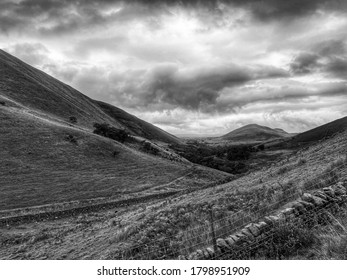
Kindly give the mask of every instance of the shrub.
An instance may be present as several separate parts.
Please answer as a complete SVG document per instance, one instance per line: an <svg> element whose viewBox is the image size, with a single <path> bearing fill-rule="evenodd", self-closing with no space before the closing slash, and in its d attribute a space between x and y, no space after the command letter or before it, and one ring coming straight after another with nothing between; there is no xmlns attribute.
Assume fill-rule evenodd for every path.
<svg viewBox="0 0 347 280"><path fill-rule="evenodd" d="M64 139L69 142L70 142L74 144L78 144L77 139L72 135L67 135Z"/></svg>
<svg viewBox="0 0 347 280"><path fill-rule="evenodd" d="M230 160L246 160L250 157L252 149L252 147L250 146L241 146L237 147L230 147L227 151L227 159Z"/></svg>
<svg viewBox="0 0 347 280"><path fill-rule="evenodd" d="M316 236L308 229L304 225L298 224L286 224L275 227L273 233L272 238L267 254L267 259L275 257L277 259L287 258L297 253L297 251L303 249L308 248L313 245L316 241Z"/></svg>
<svg viewBox="0 0 347 280"><path fill-rule="evenodd" d="M288 171L290 170L288 169L290 169L288 165L285 165L281 167L276 171L277 176L278 175L282 175Z"/></svg>
<svg viewBox="0 0 347 280"><path fill-rule="evenodd" d="M299 165L299 166L304 164L308 162L307 161L305 158L301 158L297 161L297 165Z"/></svg>
<svg viewBox="0 0 347 280"><path fill-rule="evenodd" d="M6 105L5 101L0 101L0 105L5 106Z"/></svg>
<svg viewBox="0 0 347 280"><path fill-rule="evenodd" d="M70 116L69 119L70 122L73 123L77 123L77 118L74 116Z"/></svg>
<svg viewBox="0 0 347 280"><path fill-rule="evenodd" d="M109 125L110 124L105 123L99 124L100 123L95 123L94 126L95 129L94 129L93 133L112 139L123 143L124 142L131 137L129 135L124 129L118 129Z"/></svg>
<svg viewBox="0 0 347 280"><path fill-rule="evenodd" d="M158 154L159 150L153 146L152 147L151 143L144 141L142 145L142 150L148 153L150 153L156 155Z"/></svg>

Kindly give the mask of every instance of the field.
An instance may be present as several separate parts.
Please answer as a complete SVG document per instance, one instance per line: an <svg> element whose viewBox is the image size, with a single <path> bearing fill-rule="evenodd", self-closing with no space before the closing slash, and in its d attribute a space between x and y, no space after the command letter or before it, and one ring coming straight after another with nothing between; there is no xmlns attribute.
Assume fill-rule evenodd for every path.
<svg viewBox="0 0 347 280"><path fill-rule="evenodd" d="M65 124L41 117L30 111L20 108L6 107L0 109L0 116L3 124L0 128L2 148L0 152L1 162L0 174L1 184L0 210L28 207L61 202L78 201L96 198L118 199L123 196L135 193L145 195L161 192L176 191L189 186L194 187L223 178L229 175L214 170L201 167L197 167L192 164L178 161L172 161L141 152L114 141L94 134L87 130L77 126ZM199 180L195 180L192 174L199 177ZM118 152L114 157L114 151ZM72 141L69 137L77 141Z"/></svg>
<svg viewBox="0 0 347 280"><path fill-rule="evenodd" d="M165 259L175 258L211 244L209 216L209 208L213 207L217 237L224 237L239 227L266 214L277 211L298 197L304 192L330 185L334 182L347 180L346 160L347 142L346 143L347 131L314 145L302 149L285 160L281 160L262 170L243 175L228 183L210 186L184 193L179 193L167 198L157 199L89 213L81 213L71 217L66 217L32 223L14 224L1 229L1 241L4 249L0 254L1 259L92 259L151 258ZM328 229L321 228L319 235L322 241L313 258L328 258L327 247L327 240L336 247L334 252L330 252L330 258L342 253L338 242L345 240L342 233L333 235ZM290 258L308 258L307 254L312 254L312 249L308 248L302 255L295 254Z"/></svg>

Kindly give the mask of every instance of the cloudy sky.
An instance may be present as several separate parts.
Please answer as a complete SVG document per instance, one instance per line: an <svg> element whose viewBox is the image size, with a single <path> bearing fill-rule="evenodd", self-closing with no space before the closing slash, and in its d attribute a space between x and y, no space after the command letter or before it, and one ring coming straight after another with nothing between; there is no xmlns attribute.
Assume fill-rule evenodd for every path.
<svg viewBox="0 0 347 280"><path fill-rule="evenodd" d="M253 123L282 128L290 132L303 131L347 115L347 0L217 0L203 1L147 0L122 1L100 0L0 0L0 47L30 64L71 85L93 99L105 101L123 109L174 134L220 135L246 124Z"/></svg>

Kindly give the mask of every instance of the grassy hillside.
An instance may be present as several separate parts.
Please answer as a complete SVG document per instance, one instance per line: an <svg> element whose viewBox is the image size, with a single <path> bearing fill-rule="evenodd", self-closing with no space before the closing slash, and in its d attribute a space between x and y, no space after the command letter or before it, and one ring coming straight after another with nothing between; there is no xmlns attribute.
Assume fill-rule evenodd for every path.
<svg viewBox="0 0 347 280"><path fill-rule="evenodd" d="M347 129L347 117L342 118L323 125L308 131L298 134L291 139L290 142L293 143L304 143L317 141L331 136L335 134L343 131Z"/></svg>
<svg viewBox="0 0 347 280"><path fill-rule="evenodd" d="M220 138L224 140L241 141L247 141L245 142L254 141L265 141L271 139L277 138L288 137L289 135L288 133L281 129L272 129L268 127L255 124L250 124L234 130L225 135L221 136Z"/></svg>
<svg viewBox="0 0 347 280"><path fill-rule="evenodd" d="M65 125L53 120L41 118L25 109L5 106L0 106L0 117L1 121L0 132L0 182L0 209L16 208L72 200L79 200L100 197L118 196L125 193L143 192L160 185L167 184L187 174L193 169L192 165L167 160L131 149L115 141L94 134L77 127ZM213 176L214 170L201 170L194 168L196 173L207 172L205 178L209 182L208 175L213 179L225 176L222 172ZM184 189L185 183L189 184L190 179L182 180L180 185ZM162 189L168 189L169 185Z"/></svg>
<svg viewBox="0 0 347 280"><path fill-rule="evenodd" d="M247 174L229 183L198 190L185 194L179 194L171 198L111 209L53 221L10 226L2 231L0 237L4 250L0 250L0 259L103 259L176 258L181 254L186 254L211 244L209 207L213 204L216 233L217 237L225 237L250 221L278 210L299 197L302 192L324 187L336 181L347 180L346 158L347 146L347 131L332 138L303 149L287 158L261 170ZM344 242L346 238L321 227L321 231L317 236L321 243L314 243L312 248L304 248L293 258L331 258L342 251L339 241Z"/></svg>
<svg viewBox="0 0 347 280"><path fill-rule="evenodd" d="M147 137L157 142L178 143L179 139L113 106L94 101L77 91L42 72L41 72L0 50L0 201L0 210L91 199L100 198L120 198L124 195L134 194L138 196L161 192L186 189L207 184L228 176L225 173L202 167L197 167L188 162L179 161L178 157L170 156L170 151L163 150L168 154L167 159L139 151L140 142L125 145L118 142L92 133L92 127L95 122L106 122L115 127L124 128L136 136ZM70 121L71 116L76 117L77 121Z"/></svg>
<svg viewBox="0 0 347 280"><path fill-rule="evenodd" d="M178 143L179 141L176 137L117 108L102 102L98 102L89 98L78 91L43 72L36 69L5 52L0 49L0 101L11 103L11 102L28 109L33 110L47 118L54 118L58 121L63 122L70 122L70 117L75 117L77 121L77 125L91 129L95 122L101 123L105 122L117 128L123 128L128 130L135 135L144 137L149 136L154 140L172 143Z"/></svg>

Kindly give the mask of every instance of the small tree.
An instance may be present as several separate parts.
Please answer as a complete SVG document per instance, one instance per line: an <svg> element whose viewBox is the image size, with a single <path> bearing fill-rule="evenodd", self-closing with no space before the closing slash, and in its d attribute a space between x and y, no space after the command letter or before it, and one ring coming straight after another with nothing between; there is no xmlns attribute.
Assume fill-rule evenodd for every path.
<svg viewBox="0 0 347 280"><path fill-rule="evenodd" d="M93 132L94 133L123 143L125 141L129 138L130 138L129 134L123 129L118 129L109 125L110 124L104 123L100 124L95 122L94 127L95 128Z"/></svg>
<svg viewBox="0 0 347 280"><path fill-rule="evenodd" d="M251 147L249 146L238 146L236 147L230 147L227 152L227 159L232 161L233 160L247 160L250 156L251 152Z"/></svg>
<svg viewBox="0 0 347 280"><path fill-rule="evenodd" d="M70 116L69 119L70 122L73 123L77 123L77 118L74 116Z"/></svg>
<svg viewBox="0 0 347 280"><path fill-rule="evenodd" d="M65 140L74 144L78 144L78 142L76 138L74 138L76 137L72 135L69 135L65 136L64 140L65 138Z"/></svg>
<svg viewBox="0 0 347 280"><path fill-rule="evenodd" d="M144 151L148 153L154 154L154 155L158 154L159 150L151 145L151 143L145 141L145 143L144 141L142 147L143 151Z"/></svg>

